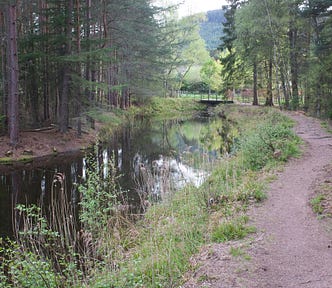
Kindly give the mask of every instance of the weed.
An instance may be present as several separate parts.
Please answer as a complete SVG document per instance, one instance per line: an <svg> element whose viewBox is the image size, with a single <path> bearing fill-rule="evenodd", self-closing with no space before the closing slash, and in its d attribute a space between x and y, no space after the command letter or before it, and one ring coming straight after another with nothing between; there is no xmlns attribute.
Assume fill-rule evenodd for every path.
<svg viewBox="0 0 332 288"><path fill-rule="evenodd" d="M243 250L239 247L231 247L230 250L230 254L234 257L240 257L248 261L251 260L250 254L249 256L244 250Z"/></svg>
<svg viewBox="0 0 332 288"><path fill-rule="evenodd" d="M314 212L317 214L322 215L324 211L324 205L323 207L322 202L326 199L325 195L321 194L320 194L311 199L310 203Z"/></svg>
<svg viewBox="0 0 332 288"><path fill-rule="evenodd" d="M203 283L201 282L205 282L209 280L209 278L207 274L205 274L201 275L198 279L198 282Z"/></svg>

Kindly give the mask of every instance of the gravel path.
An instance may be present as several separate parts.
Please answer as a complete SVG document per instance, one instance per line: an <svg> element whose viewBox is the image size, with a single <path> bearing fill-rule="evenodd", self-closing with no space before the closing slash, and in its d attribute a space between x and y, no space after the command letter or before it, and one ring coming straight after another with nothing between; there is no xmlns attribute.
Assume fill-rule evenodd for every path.
<svg viewBox="0 0 332 288"><path fill-rule="evenodd" d="M252 212L256 225L265 240L255 254L257 268L252 275L254 287L311 287L332 288L332 238L323 227L309 205L309 199L313 192L312 185L315 179L319 178L325 166L332 162L332 138L322 128L318 120L294 113L293 118L298 124L295 129L296 133L306 142L306 148L304 154L300 159L290 161L283 172L278 175L278 180L271 184L268 200L260 207Z"/></svg>
<svg viewBox="0 0 332 288"><path fill-rule="evenodd" d="M250 210L250 216L258 232L255 238L246 243L230 243L228 247L222 244L217 244L209 247L210 252L205 255L200 255L199 261L204 264L197 273L202 280L204 276L210 281L196 281L183 287L243 287L252 288L269 287L332 288L332 234L326 230L313 212L309 204L313 191L312 186L315 180L319 178L327 165L332 163L332 137L323 130L318 120L296 113L289 115L298 123L294 130L305 142L304 154L298 159L291 160L282 172L277 175L278 179L271 184L267 200L261 205ZM251 260L240 259L236 260L229 253L229 249L235 245L243 248L250 256Z"/></svg>

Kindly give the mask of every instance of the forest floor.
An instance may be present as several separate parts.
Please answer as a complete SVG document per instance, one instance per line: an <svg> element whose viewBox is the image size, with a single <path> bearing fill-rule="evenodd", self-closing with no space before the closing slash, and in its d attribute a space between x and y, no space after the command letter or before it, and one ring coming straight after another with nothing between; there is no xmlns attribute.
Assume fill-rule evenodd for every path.
<svg viewBox="0 0 332 288"><path fill-rule="evenodd" d="M76 131L70 128L67 133L63 134L55 127L53 128L30 131L20 132L19 139L19 143L14 147L10 146L9 136L0 136L0 163L4 164L19 161L25 161L42 157L55 155L63 153L74 152L87 148L95 143L97 138L97 130L90 130L87 132L82 133L79 138Z"/></svg>
<svg viewBox="0 0 332 288"><path fill-rule="evenodd" d="M291 159L283 170L276 173L276 179L269 185L267 200L251 208L249 212L250 224L256 227L256 232L243 240L211 245L202 249L191 261L199 266L183 287L211 287L215 288L228 287L245 287L249 288L260 287L279 287L328 288L332 287L332 222L331 218L332 208L332 136L321 125L320 121L298 113L291 113L288 115L296 121L295 132L304 140L302 156L296 159ZM321 214L320 216L313 212L312 201Z"/></svg>

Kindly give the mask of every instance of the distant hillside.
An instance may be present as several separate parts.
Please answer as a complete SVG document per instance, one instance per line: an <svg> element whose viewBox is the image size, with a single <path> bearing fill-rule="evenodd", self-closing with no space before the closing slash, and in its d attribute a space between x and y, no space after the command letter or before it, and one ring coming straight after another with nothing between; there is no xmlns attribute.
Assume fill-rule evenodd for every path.
<svg viewBox="0 0 332 288"><path fill-rule="evenodd" d="M225 21L224 14L224 13L222 9L218 10L208 11L206 16L207 20L201 23L200 32L201 37L205 40L208 50L212 51L216 49L220 44L220 37L221 37L223 33L222 28L223 30L223 24L221 24Z"/></svg>

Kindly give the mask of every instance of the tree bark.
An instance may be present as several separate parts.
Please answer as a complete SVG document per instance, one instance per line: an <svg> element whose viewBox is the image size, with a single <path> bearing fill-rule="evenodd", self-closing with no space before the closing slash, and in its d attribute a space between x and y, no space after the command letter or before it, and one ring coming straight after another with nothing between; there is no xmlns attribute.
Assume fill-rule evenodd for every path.
<svg viewBox="0 0 332 288"><path fill-rule="evenodd" d="M68 131L69 121L69 101L70 75L70 68L68 63L63 63L64 67L63 68L63 77L62 90L60 100L60 119L59 124L61 133L65 133ZM68 56L71 54L72 28L72 23L71 19L73 10L73 0L68 0L66 26L66 39L67 39L65 55Z"/></svg>
<svg viewBox="0 0 332 288"><path fill-rule="evenodd" d="M255 105L255 106L259 105L258 101L258 97L257 80L257 65L256 61L254 61L253 68L253 105Z"/></svg>
<svg viewBox="0 0 332 288"><path fill-rule="evenodd" d="M295 21L293 18L296 16L292 15L290 16L291 20L289 24L289 33L290 57L291 82L292 86L291 88L292 92L292 107L294 110L298 109L299 105L298 81L298 59L297 42L298 32L296 26ZM297 8L295 7L293 3L290 9L291 13L293 14L296 12L292 11Z"/></svg>
<svg viewBox="0 0 332 288"><path fill-rule="evenodd" d="M7 111L8 107L7 103L8 93L8 79L7 66L7 62L8 58L6 54L6 49L5 45L1 45L0 49L1 53L1 71L2 77L1 82L2 86L1 103L1 109L0 113L4 116L8 115ZM1 38L4 38L6 33L5 28L6 30L6 20L4 15L6 11L0 11L0 18ZM7 130L6 117L1 117L0 125L1 129L1 134L6 134Z"/></svg>
<svg viewBox="0 0 332 288"><path fill-rule="evenodd" d="M272 58L269 59L268 72L268 76L267 93L266 101L265 105L268 106L273 106L273 100L272 83L272 71L273 73L272 69L273 67Z"/></svg>
<svg viewBox="0 0 332 288"><path fill-rule="evenodd" d="M18 142L19 138L19 97L18 80L19 70L18 66L17 43L17 23L16 4L6 6L8 21L7 25L8 33L7 32L8 38L7 42L8 48L8 67L9 71L8 76L9 76L8 95L8 130L10 139L10 143L12 146L16 146Z"/></svg>

